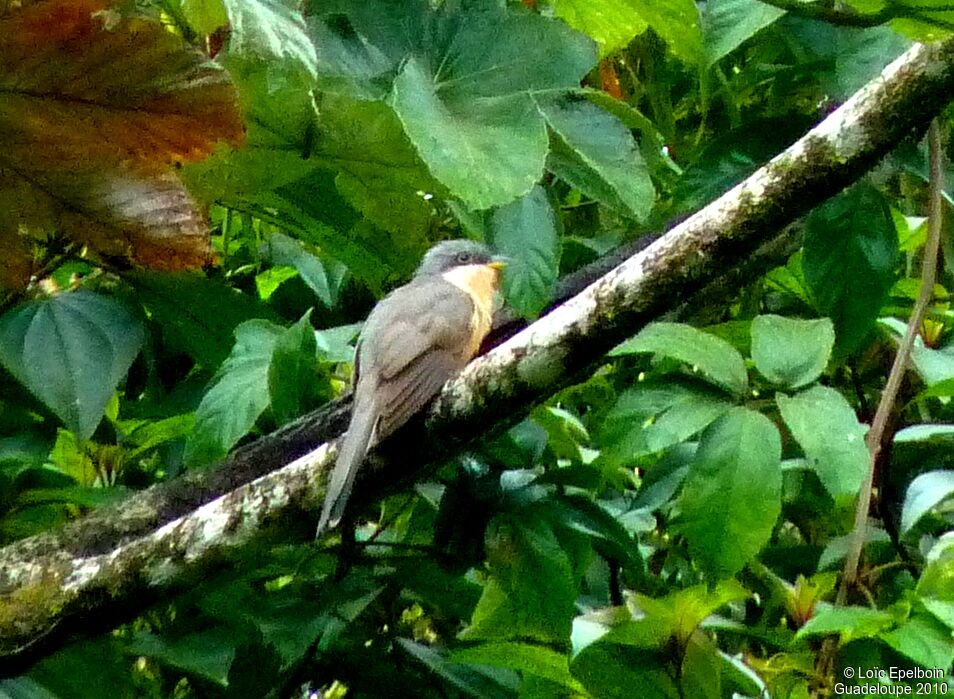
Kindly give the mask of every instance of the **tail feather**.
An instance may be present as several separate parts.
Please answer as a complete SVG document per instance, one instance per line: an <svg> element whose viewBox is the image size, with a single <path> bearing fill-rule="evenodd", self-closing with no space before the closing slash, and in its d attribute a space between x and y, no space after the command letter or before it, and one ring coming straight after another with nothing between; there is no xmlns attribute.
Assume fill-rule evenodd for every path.
<svg viewBox="0 0 954 699"><path fill-rule="evenodd" d="M329 528L337 525L343 515L354 481L358 469L363 462L371 444L377 422L377 413L374 394L375 390L356 390L351 420L347 432L339 441L337 459L327 489L318 528L319 535ZM361 394L371 394L368 400L358 400Z"/></svg>

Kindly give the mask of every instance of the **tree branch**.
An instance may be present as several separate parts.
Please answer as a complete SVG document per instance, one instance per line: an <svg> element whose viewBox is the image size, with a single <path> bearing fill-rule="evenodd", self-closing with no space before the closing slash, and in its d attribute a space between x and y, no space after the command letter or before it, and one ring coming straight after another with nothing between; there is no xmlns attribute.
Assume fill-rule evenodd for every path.
<svg viewBox="0 0 954 699"><path fill-rule="evenodd" d="M415 473L474 439L524 416L531 405L593 368L608 350L657 316L685 306L691 310L697 294L730 293L732 288L717 281L734 268L738 284L754 278L776 261L772 246L785 226L856 179L914 128L922 128L947 102L954 89L954 40L941 44L914 47L804 137L728 193L604 275L566 303L470 365L459 378L448 384L426 419L380 450L388 469L373 474L378 492L381 473L394 474L410 461ZM139 493L116 507L105 508L58 531L18 542L0 551L0 647L4 672L11 673L71 635L110 627L206 573L277 522L284 536L304 538L312 531L333 451L327 440L341 432L347 417L346 403L336 403L319 414L242 449L216 472L194 475ZM359 501L371 492L367 475L355 491ZM402 454L401 446L413 437L412 450ZM297 534L288 523L303 523Z"/></svg>

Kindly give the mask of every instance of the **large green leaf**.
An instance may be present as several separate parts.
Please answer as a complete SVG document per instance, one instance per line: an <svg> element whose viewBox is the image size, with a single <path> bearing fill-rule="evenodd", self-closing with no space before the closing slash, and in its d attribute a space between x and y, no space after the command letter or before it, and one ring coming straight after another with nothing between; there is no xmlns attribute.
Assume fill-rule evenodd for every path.
<svg viewBox="0 0 954 699"><path fill-rule="evenodd" d="M710 0L706 5L704 19L704 35L707 60L711 64L715 63L735 49L758 32L773 23L786 13L785 11L757 0Z"/></svg>
<svg viewBox="0 0 954 699"><path fill-rule="evenodd" d="M181 0L181 10L189 25L197 32L204 35L211 34L218 29L227 25L229 20L228 14L222 0Z"/></svg>
<svg viewBox="0 0 954 699"><path fill-rule="evenodd" d="M218 372L214 381L200 403L196 413L195 429L186 443L185 463L196 465L207 464L224 455L243 436L248 433L269 403L268 372L274 348L282 329L267 321L252 320L239 325L235 332L236 341L231 353Z"/></svg>
<svg viewBox="0 0 954 699"><path fill-rule="evenodd" d="M221 0L229 19L229 39L226 49L218 58L227 69L239 88L247 131L246 147L239 149L219 149L212 158L186 166L185 173L191 191L204 200L234 203L302 177L316 164L308 159L310 143L318 126L318 117L312 89L317 72L317 56L297 4L291 0Z"/></svg>
<svg viewBox="0 0 954 699"><path fill-rule="evenodd" d="M90 438L101 420L108 403L138 353L143 340L143 327L120 303L108 297L81 289L17 307L0 317L0 362L54 413L81 439Z"/></svg>
<svg viewBox="0 0 954 699"><path fill-rule="evenodd" d="M745 600L749 595L748 591L734 579L720 581L713 585L697 585L684 589L680 589L658 598L636 595L632 604L641 613L633 620L617 625L604 636L605 641L643 648L665 648L672 640L680 645L686 645L704 619L730 603Z"/></svg>
<svg viewBox="0 0 954 699"><path fill-rule="evenodd" d="M824 370L830 357L835 339L834 329L829 319L807 320L793 319L775 315L761 315L754 319L751 326L752 346L752 358L760 373L774 383L793 388L798 388L816 380Z"/></svg>
<svg viewBox="0 0 954 699"><path fill-rule="evenodd" d="M870 608L853 606L839 607L826 604L821 606L814 615L797 633L798 638L826 635L839 634L842 645L853 639L874 636L893 625L893 616L888 612Z"/></svg>
<svg viewBox="0 0 954 699"><path fill-rule="evenodd" d="M868 469L868 453L864 439L866 427L859 423L855 414L843 396L832 388L821 386L815 387L791 397L779 394L776 399L781 414L787 426L804 451L806 457L827 490L839 504L845 504L858 494L863 479Z"/></svg>
<svg viewBox="0 0 954 699"><path fill-rule="evenodd" d="M129 643L128 652L153 658L163 664L173 667L223 686L226 685L229 668L235 655L237 641L227 629L221 627L188 634L178 638L169 638L150 632L141 632Z"/></svg>
<svg viewBox="0 0 954 699"><path fill-rule="evenodd" d="M220 369L196 411L195 427L186 444L185 459L187 463L197 465L205 464L225 455L234 444L252 429L261 414L271 405L278 421L286 421L298 416L307 405L315 387L316 339L307 314L291 328L283 328L267 321L253 320L244 323L235 330L236 341L231 353Z"/></svg>
<svg viewBox="0 0 954 699"><path fill-rule="evenodd" d="M300 416L309 406L309 398L314 395L316 386L317 350L316 336L310 322L310 311L293 326L280 334L276 340L268 371L268 389L271 406L277 422L284 423Z"/></svg>
<svg viewBox="0 0 954 699"><path fill-rule="evenodd" d="M435 177L471 208L482 209L504 204L527 192L541 176L548 146L544 123L530 96L530 90L573 89L595 62L594 44L558 21L523 12L510 12L491 2L449 3L435 9L425 2L389 3L380 0L360 4L338 2L316 5L315 33L329 42L319 53L319 72L339 89L360 97L382 99L390 86L390 100L412 143Z"/></svg>
<svg viewBox="0 0 954 699"><path fill-rule="evenodd" d="M601 55L607 55L625 46L636 36L644 32L648 25L639 12L639 3L635 0L553 0L554 13L573 27L594 39L599 45Z"/></svg>
<svg viewBox="0 0 954 699"><path fill-rule="evenodd" d="M233 56L240 56L246 59L267 61L271 69L286 63L291 63L304 74L313 77L317 76L317 57L315 47L305 30L305 22L295 0L222 0L229 17L229 38L228 51ZM281 74L271 73L271 85L272 89L278 88Z"/></svg>
<svg viewBox="0 0 954 699"><path fill-rule="evenodd" d="M648 325L634 337L619 345L610 352L610 356L622 356L630 354L649 352L687 363L713 383L738 396L745 392L748 382L744 361L741 355L725 340L687 325L667 322L659 322Z"/></svg>
<svg viewBox="0 0 954 699"><path fill-rule="evenodd" d="M947 668L949 673L954 656L954 641L949 629L931 616L922 613L913 615L895 629L881 634L880 638L890 647L924 668Z"/></svg>
<svg viewBox="0 0 954 699"><path fill-rule="evenodd" d="M309 32L317 49L319 85L324 91L369 100L383 100L388 93L400 62L416 47L421 45L432 14L427 0L406 0L402 2L384 2L380 0L358 3L347 0L309 0L305 4L306 14L309 18Z"/></svg>
<svg viewBox="0 0 954 699"><path fill-rule="evenodd" d="M265 251L272 264L291 266L295 268L306 285L313 290L322 303L330 309L335 306L345 272L344 267L338 263L321 259L306 249L300 242L282 234L274 234L265 242Z"/></svg>
<svg viewBox="0 0 954 699"><path fill-rule="evenodd" d="M436 178L470 206L481 209L506 203L528 191L542 174L547 150L547 134L542 118L533 115L537 108L529 94L483 97L478 101L475 95L455 103L442 98L434 76L427 73L419 60L412 57L394 82L393 103L408 135Z"/></svg>
<svg viewBox="0 0 954 699"><path fill-rule="evenodd" d="M490 642L462 648L453 652L450 657L452 661L473 664L509 668L544 678L573 690L583 689L571 675L569 669L569 661L566 654L557 652L545 646L513 642Z"/></svg>
<svg viewBox="0 0 954 699"><path fill-rule="evenodd" d="M548 170L589 196L639 220L647 218L654 204L655 192L649 173L631 133L617 118L580 96L538 97L537 103L554 133L547 162Z"/></svg>
<svg viewBox="0 0 954 699"><path fill-rule="evenodd" d="M517 312L527 317L534 317L551 301L559 270L560 244L554 212L542 187L536 185L528 194L494 212L492 219L492 231L494 247L509 260L503 274L503 289L508 302Z"/></svg>
<svg viewBox="0 0 954 699"><path fill-rule="evenodd" d="M573 675L579 679L592 696L604 699L631 699L636 695L645 699L678 699L681 695L675 681L666 668L667 654L661 651L648 651L606 642L598 642L587 647L574 659L571 668Z"/></svg>
<svg viewBox="0 0 954 699"><path fill-rule="evenodd" d="M544 642L564 642L569 636L577 587L569 557L549 522L541 518L500 517L490 524L487 540L490 574L468 627L460 635L467 640L490 640L494 641L528 639ZM538 584L545 579L546 585Z"/></svg>
<svg viewBox="0 0 954 699"><path fill-rule="evenodd" d="M676 526L686 536L693 559L716 579L735 575L767 543L781 511L781 440L775 425L762 415L743 408L735 408L712 424L703 434L678 503L679 514Z"/></svg>
<svg viewBox="0 0 954 699"><path fill-rule="evenodd" d="M693 66L701 65L704 60L704 55L700 17L696 3L692 0L640 0L634 4L642 16L657 34L665 40L670 51L683 61Z"/></svg>
<svg viewBox="0 0 954 699"><path fill-rule="evenodd" d="M722 688L721 673L723 664L718 647L713 639L703 634L697 634L690 638L686 646L681 665L680 680L683 696L690 696L699 699L720 699L724 696Z"/></svg>
<svg viewBox="0 0 954 699"><path fill-rule="evenodd" d="M30 668L28 675L23 675L19 679L30 679L40 684L48 693L13 695L14 699L41 699L69 697L73 699L98 699L105 696L129 698L137 696L139 687L129 668L130 659L124 641L111 634L103 634L95 637L78 641L55 652L46 655Z"/></svg>
<svg viewBox="0 0 954 699"><path fill-rule="evenodd" d="M604 457L621 464L628 464L641 455L658 452L688 439L702 430L733 406L720 391L697 385L670 380L662 383L645 382L623 392L606 415L599 433L600 444Z"/></svg>
<svg viewBox="0 0 954 699"><path fill-rule="evenodd" d="M486 666L476 667L455 662L432 646L414 642L400 637L397 641L398 646L437 675L469 695L480 699L484 697L508 697L515 696L519 680L516 673L505 668Z"/></svg>
<svg viewBox="0 0 954 699"><path fill-rule="evenodd" d="M859 184L814 210L806 220L803 263L805 276L820 311L831 318L835 326L839 350L850 354L860 348L872 329L895 278L898 259L898 244L897 233L883 196L870 184Z"/></svg>
<svg viewBox="0 0 954 699"><path fill-rule="evenodd" d="M358 101L344 96L325 94L320 100L321 120L311 158L336 171L335 183L343 198L380 228L400 233L403 241L419 249L427 245L425 235L429 231L435 215L429 197L445 195L444 189L430 173L406 135L400 120L390 106L381 102Z"/></svg>

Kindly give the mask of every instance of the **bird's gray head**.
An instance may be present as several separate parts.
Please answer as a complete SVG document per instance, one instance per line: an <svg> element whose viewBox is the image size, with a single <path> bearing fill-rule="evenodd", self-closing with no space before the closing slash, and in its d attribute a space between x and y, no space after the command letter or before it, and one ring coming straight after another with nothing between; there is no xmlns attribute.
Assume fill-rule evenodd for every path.
<svg viewBox="0 0 954 699"><path fill-rule="evenodd" d="M492 263L495 259L488 247L478 242L461 239L440 242L432 247L425 255L415 274L417 277L441 274L455 267L465 265L480 265Z"/></svg>

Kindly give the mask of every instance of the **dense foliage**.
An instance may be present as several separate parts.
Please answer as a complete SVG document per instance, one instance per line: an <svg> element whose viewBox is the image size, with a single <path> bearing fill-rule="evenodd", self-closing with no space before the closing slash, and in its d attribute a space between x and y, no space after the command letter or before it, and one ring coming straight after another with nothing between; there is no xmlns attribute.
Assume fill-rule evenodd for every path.
<svg viewBox="0 0 954 699"><path fill-rule="evenodd" d="M44 532L144 486L213 465L237 445L274 429L346 392L359 325L376 298L407 278L430 243L449 237L480 237L511 257L503 285L508 306L531 320L549 305L560 277L705 205L797 138L916 40L944 39L954 26L954 9L941 2L694 0L444 0L163 0L118 4L100 0L0 2L0 391L0 537L5 544ZM136 620L56 651L19 676L0 681L0 695L15 697L421 697L803 697L900 684L930 695L954 691L954 540L952 532L954 352L950 348L950 244L879 461L862 569L844 601L834 595L870 462L864 439L917 291L928 198L926 148L911 138L871 174L800 221L800 250L723 307L692 309L703 324L654 323L617 348L599 369L408 490L364 509L352 546L335 533L313 544L299 531L269 537L187 592L137 611ZM932 670L929 683L879 677L890 668Z"/></svg>

